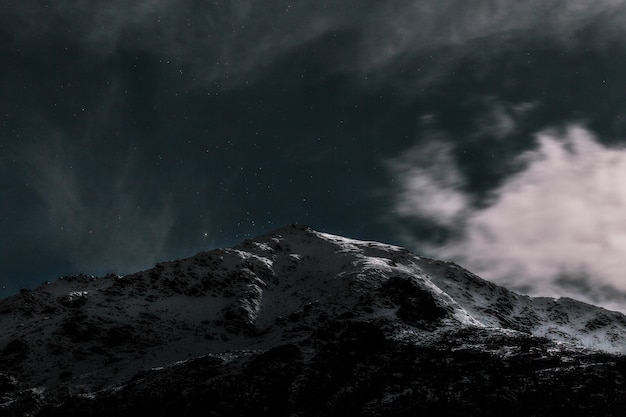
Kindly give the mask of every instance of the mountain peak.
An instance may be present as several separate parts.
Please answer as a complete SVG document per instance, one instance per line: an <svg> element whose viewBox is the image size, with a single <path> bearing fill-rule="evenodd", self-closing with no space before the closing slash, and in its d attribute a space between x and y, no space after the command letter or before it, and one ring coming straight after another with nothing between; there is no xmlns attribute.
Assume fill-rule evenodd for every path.
<svg viewBox="0 0 626 417"><path fill-rule="evenodd" d="M140 373L196 358L213 357L225 362L289 346L313 351L346 332L364 332L375 340L424 348L453 343L460 349L472 349L497 355L520 352L520 345L534 345L570 358L597 352L623 353L626 345L626 318L620 314L569 299L534 298L520 295L482 279L455 264L421 257L403 248L376 242L356 240L316 231L302 224L292 224L229 248L202 252L189 258L160 263L151 269L124 276L109 275L99 278L84 276L69 277L0 301L0 360L9 379L17 381L10 390L63 386L89 393L119 384L127 384Z"/></svg>

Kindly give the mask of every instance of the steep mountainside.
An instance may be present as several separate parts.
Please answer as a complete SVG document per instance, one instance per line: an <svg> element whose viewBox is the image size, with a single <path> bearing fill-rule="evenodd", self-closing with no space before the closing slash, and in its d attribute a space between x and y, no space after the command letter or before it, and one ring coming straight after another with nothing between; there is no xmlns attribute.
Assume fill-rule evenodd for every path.
<svg viewBox="0 0 626 417"><path fill-rule="evenodd" d="M156 415L404 415L437 409L438 415L497 415L510 406L523 415L551 415L564 408L573 414L595 410L595 415L617 415L626 402L625 374L626 316L570 299L530 298L487 282L454 264L420 257L400 247L373 242L358 241L314 231L302 225L292 225L231 248L200 253L190 258L158 264L153 269L126 276L71 276L0 301L0 410L5 415L129 415L149 411Z"/></svg>

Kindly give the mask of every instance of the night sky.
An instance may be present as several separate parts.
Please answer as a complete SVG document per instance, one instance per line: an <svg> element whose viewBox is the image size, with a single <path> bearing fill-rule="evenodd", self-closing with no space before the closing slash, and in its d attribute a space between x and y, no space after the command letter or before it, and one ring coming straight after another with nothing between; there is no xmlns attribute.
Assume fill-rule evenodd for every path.
<svg viewBox="0 0 626 417"><path fill-rule="evenodd" d="M296 221L330 233L401 245L424 255L454 261L490 280L531 295L568 296L626 311L626 1L544 0L251 1L149 0L82 1L2 0L0 14L0 297L70 274L128 273L151 267L156 262L193 255L199 251L228 246Z"/></svg>

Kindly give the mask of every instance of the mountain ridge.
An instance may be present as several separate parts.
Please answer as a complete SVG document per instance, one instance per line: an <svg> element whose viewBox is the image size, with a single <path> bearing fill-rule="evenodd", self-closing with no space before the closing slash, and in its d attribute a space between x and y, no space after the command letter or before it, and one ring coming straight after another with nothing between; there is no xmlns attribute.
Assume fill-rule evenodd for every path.
<svg viewBox="0 0 626 417"><path fill-rule="evenodd" d="M445 353L454 357L462 352L507 363L523 359L549 363L552 368L599 363L620 374L608 364L621 364L626 347L626 319L622 314L569 299L534 298L516 293L484 280L455 264L418 256L401 247L375 242L355 240L316 231L295 223L225 249L201 252L189 258L159 263L154 268L124 276L109 275L104 277L72 276L0 301L0 366L0 390L5 390L0 405L7 410L22 407L26 397L33 404L31 412L42 417L56 413L69 403L88 408L119 395L146 396L137 384L155 388L163 374L177 380L196 372L193 368L205 369L204 384L218 377L236 381L240 372L252 372L255 378L267 370L255 367L257 362L294 374L293 390L301 386L295 383L305 374L312 378L315 361L326 364L347 346L367 359L372 352L390 363L389 352L408 350L407 357ZM375 373L376 366L363 374Z"/></svg>

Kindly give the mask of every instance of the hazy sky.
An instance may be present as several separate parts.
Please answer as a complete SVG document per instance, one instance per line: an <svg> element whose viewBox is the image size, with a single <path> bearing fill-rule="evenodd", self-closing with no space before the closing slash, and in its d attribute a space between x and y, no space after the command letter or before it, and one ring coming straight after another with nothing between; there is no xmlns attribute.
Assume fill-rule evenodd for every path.
<svg viewBox="0 0 626 417"><path fill-rule="evenodd" d="M292 222L301 222L323 231L402 245L424 255L455 261L490 280L533 295L572 296L626 311L626 142L626 1L401 0L384 2L288 1L112 0L6 1L0 5L0 289L2 297L69 273L127 273L152 266L156 262L232 244Z"/></svg>

